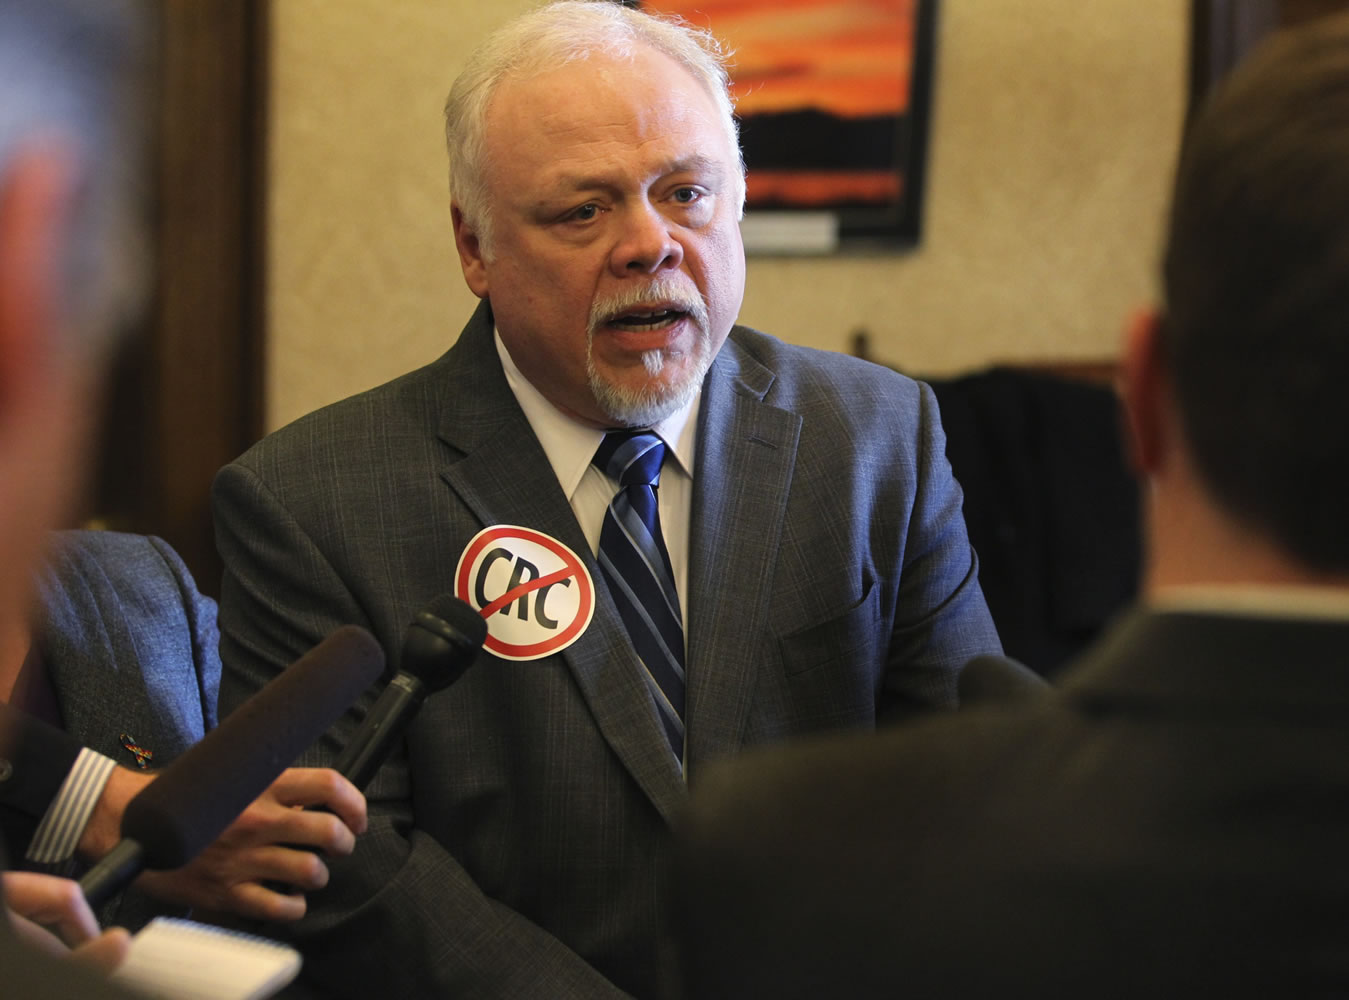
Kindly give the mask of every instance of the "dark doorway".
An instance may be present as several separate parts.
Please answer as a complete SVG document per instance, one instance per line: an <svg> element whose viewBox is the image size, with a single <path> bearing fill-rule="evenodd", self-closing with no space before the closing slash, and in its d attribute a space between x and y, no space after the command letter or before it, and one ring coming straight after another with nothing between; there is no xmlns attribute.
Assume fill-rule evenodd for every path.
<svg viewBox="0 0 1349 1000"><path fill-rule="evenodd" d="M156 272L155 294L140 331L129 340L110 378L99 434L97 469L85 509L88 519L104 527L162 536L181 553L205 593L217 594L221 570L214 546L209 509L209 486L216 470L256 440L263 430L262 398L266 64L266 0L156 0L159 23L159 71L151 161L155 174L150 210Z"/></svg>

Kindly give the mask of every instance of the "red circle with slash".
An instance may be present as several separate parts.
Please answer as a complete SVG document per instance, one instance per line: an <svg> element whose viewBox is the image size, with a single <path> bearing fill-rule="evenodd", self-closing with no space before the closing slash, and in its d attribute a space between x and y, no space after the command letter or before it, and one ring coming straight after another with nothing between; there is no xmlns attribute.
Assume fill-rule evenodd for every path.
<svg viewBox="0 0 1349 1000"><path fill-rule="evenodd" d="M595 603L593 580L580 558L567 545L541 532L517 525L495 525L482 530L469 541L455 570L455 594L481 613L489 626L484 648L502 658L520 661L538 659L564 650L583 634L592 619Z"/></svg>

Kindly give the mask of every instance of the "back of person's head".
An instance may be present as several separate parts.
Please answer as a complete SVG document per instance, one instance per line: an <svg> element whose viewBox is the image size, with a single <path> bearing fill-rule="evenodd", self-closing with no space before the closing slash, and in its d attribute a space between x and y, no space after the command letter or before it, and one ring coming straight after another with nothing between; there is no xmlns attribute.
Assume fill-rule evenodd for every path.
<svg viewBox="0 0 1349 1000"><path fill-rule="evenodd" d="M599 55L629 59L638 46L653 49L676 61L703 85L717 106L730 148L739 152L738 133L723 50L714 37L674 17L646 14L610 0L559 0L533 10L505 24L479 46L453 84L445 106L446 136L449 155L451 195L490 257L491 222L486 177L491 165L486 162L485 137L487 111L498 86L507 78L526 79L565 64ZM743 161L736 202L744 204Z"/></svg>
<svg viewBox="0 0 1349 1000"><path fill-rule="evenodd" d="M1279 34L1260 47L1200 109L1182 147L1164 265L1166 309L1164 335L1184 432L1198 472L1219 507L1315 571L1349 571L1349 334L1349 18L1346 14Z"/></svg>
<svg viewBox="0 0 1349 1000"><path fill-rule="evenodd" d="M73 166L71 211L64 228L63 324L75 341L73 348L96 351L106 336L140 302L145 283L146 261L143 216L144 91L148 82L148 11L137 0L3 0L0 4L0 177L21 158L43 152L66 154Z"/></svg>

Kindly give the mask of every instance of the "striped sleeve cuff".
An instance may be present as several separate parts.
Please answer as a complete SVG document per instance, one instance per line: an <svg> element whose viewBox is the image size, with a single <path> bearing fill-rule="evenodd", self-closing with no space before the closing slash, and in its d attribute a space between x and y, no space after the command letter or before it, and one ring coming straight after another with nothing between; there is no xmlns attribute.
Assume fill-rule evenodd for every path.
<svg viewBox="0 0 1349 1000"><path fill-rule="evenodd" d="M82 748L74 765L42 819L27 850L26 860L38 864L53 864L72 857L91 815L116 764L113 760L87 748Z"/></svg>

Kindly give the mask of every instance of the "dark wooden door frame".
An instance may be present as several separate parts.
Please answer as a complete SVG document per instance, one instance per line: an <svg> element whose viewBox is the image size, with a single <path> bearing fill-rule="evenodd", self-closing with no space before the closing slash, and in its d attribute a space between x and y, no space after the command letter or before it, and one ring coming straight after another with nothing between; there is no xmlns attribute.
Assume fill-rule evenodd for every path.
<svg viewBox="0 0 1349 1000"><path fill-rule="evenodd" d="M263 433L263 351L265 340L265 146L267 94L267 5L265 0L157 0L160 30L154 198L151 206L157 282L143 334L132 339L111 380L92 513L108 527L163 536L180 552L205 592L216 593L220 575L209 510L209 488L216 470L239 454Z"/></svg>

